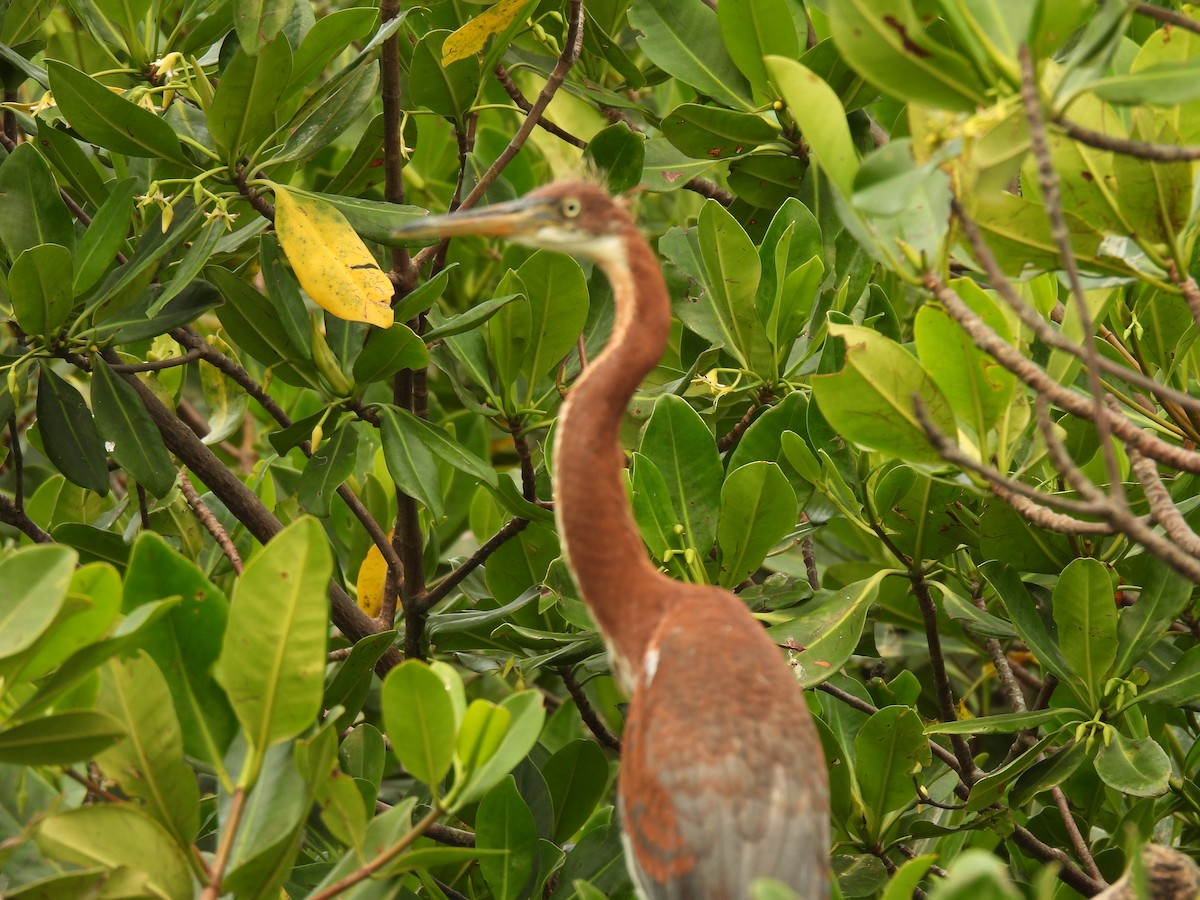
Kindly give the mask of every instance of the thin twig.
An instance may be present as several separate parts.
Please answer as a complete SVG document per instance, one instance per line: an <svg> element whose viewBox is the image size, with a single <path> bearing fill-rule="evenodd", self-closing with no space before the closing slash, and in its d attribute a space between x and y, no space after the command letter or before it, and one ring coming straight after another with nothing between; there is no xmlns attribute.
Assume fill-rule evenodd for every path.
<svg viewBox="0 0 1200 900"><path fill-rule="evenodd" d="M1065 795L1060 787L1056 786L1051 789L1051 794L1059 811L1066 830L1077 855L1089 875L1107 887L1107 883L1101 874L1071 812Z"/></svg>
<svg viewBox="0 0 1200 900"><path fill-rule="evenodd" d="M239 193L258 213L273 223L276 211L274 205L265 199L256 189L249 185L246 170L239 164L234 170L235 184Z"/></svg>
<svg viewBox="0 0 1200 900"><path fill-rule="evenodd" d="M239 785L235 790L232 796L228 820L224 823L215 859L212 865L210 881L201 894L201 900L217 900L222 892L221 883L232 852L237 832L246 806L247 790Z"/></svg>
<svg viewBox="0 0 1200 900"><path fill-rule="evenodd" d="M425 817L415 824L409 832L385 850L373 858L361 867L324 890L312 895L308 900L329 900L356 884L360 883L368 878L405 850L431 826L443 813L440 807L434 806Z"/></svg>
<svg viewBox="0 0 1200 900"><path fill-rule="evenodd" d="M1191 18L1173 10L1147 3L1139 3L1133 8L1136 13L1195 33L1200 35L1200 21Z"/></svg>
<svg viewBox="0 0 1200 900"><path fill-rule="evenodd" d="M807 581L812 590L816 591L820 589L820 581L815 552L815 545L811 532L801 540L801 550L806 572ZM800 513L800 524L808 526L810 521L806 513Z"/></svg>
<svg viewBox="0 0 1200 900"><path fill-rule="evenodd" d="M127 800L113 793L91 779L68 767L63 769L65 775L87 789L89 793L111 803L127 803Z"/></svg>
<svg viewBox="0 0 1200 900"><path fill-rule="evenodd" d="M1056 124L1062 128L1069 137L1081 143L1103 150L1151 161L1168 163L1194 161L1200 159L1200 146L1188 146L1154 143L1107 134L1087 127L1068 119L1064 116L1060 116L1055 119Z"/></svg>
<svg viewBox="0 0 1200 900"><path fill-rule="evenodd" d="M512 518L466 560L439 581L432 585L421 595L411 602L422 611L426 611L446 597L451 591L506 542L516 536L528 526L529 520L522 518Z"/></svg>
<svg viewBox="0 0 1200 900"><path fill-rule="evenodd" d="M494 71L497 80L516 105L527 114L531 112L533 106L522 93L503 64L497 64ZM561 128L543 116L538 119L537 126L579 149L586 148L587 142Z"/></svg>
<svg viewBox="0 0 1200 900"><path fill-rule="evenodd" d="M1084 338L1083 343L1085 368L1094 412L1092 416L1109 479L1109 494L1112 503L1123 508L1126 504L1120 468L1111 439L1111 429L1104 405L1104 394L1100 381L1099 356L1095 343L1095 329L1084 293L1084 289L1070 239L1070 234L1063 211L1059 177L1055 169L1047 141L1044 117L1032 58L1028 45L1022 45L1018 51L1022 80L1022 99L1029 125L1032 150L1038 167L1043 203L1067 278Z"/></svg>
<svg viewBox="0 0 1200 900"><path fill-rule="evenodd" d="M582 685L575 677L569 666L563 666L558 668L558 673L562 679L578 710L582 719L599 742L610 749L619 754L622 746L621 740L607 728L592 705L584 690Z"/></svg>
<svg viewBox="0 0 1200 900"><path fill-rule="evenodd" d="M244 572L244 566L236 547L227 532L204 502L192 484L186 472L180 472L178 482L186 501L193 511L197 518L217 543L235 571L239 576Z"/></svg>
<svg viewBox="0 0 1200 900"><path fill-rule="evenodd" d="M132 373L158 371L184 365L202 358L203 354L200 349L191 349L184 353L175 357L138 363L119 363L112 366L113 371L121 373Z"/></svg>
<svg viewBox="0 0 1200 900"><path fill-rule="evenodd" d="M23 509L18 509L13 501L4 495L0 493L0 521L18 529L33 541L39 543L52 543L53 539L51 535L30 519Z"/></svg>
<svg viewBox="0 0 1200 900"><path fill-rule="evenodd" d="M531 452L526 435L522 431L522 422L518 419L514 419L505 423L512 437L519 462L522 480L522 492L524 499L532 503L537 503L537 491L536 474Z"/></svg>

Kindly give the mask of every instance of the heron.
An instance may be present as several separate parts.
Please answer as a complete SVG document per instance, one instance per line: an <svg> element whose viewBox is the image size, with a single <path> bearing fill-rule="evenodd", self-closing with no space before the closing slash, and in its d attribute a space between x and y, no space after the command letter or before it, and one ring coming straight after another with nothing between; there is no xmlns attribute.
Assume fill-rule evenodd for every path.
<svg viewBox="0 0 1200 900"><path fill-rule="evenodd" d="M554 446L555 512L568 564L609 652L613 670L629 698L617 789L627 864L642 895L650 900L739 900L750 897L755 878L780 880L805 900L827 897L829 876L828 783L819 736L789 665L742 601L719 587L675 581L660 571L645 552L625 491L620 426L629 403L645 375L659 362L669 339L671 299L656 257L623 203L597 184L572 180L550 184L513 201L424 219L395 231L398 239L476 235L499 237L524 246L563 252L594 262L611 282L616 311L612 337L573 385L561 410Z"/></svg>

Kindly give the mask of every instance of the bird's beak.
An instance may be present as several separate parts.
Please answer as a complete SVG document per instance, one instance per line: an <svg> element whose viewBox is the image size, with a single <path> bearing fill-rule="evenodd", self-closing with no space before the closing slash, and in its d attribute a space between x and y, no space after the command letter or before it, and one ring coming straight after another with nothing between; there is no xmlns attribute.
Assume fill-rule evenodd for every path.
<svg viewBox="0 0 1200 900"><path fill-rule="evenodd" d="M550 223L552 204L543 199L527 197L478 209L473 209L420 219L394 230L390 236L400 242L415 239L435 237L442 238L475 235L515 238L535 233L542 227Z"/></svg>

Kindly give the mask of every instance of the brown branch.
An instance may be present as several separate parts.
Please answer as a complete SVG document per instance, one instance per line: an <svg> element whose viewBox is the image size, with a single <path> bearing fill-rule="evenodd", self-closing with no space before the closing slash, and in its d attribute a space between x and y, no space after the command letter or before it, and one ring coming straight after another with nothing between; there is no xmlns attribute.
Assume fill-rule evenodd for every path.
<svg viewBox="0 0 1200 900"><path fill-rule="evenodd" d="M214 493L257 540L264 544L282 530L282 525L251 490L213 454L188 427L160 402L155 394L135 376L125 375L126 380L134 388L169 449ZM351 640L356 641L384 630L377 622L364 615L341 586L331 580L329 587L333 623ZM393 648L382 656L375 667L382 676L401 661L399 655Z"/></svg>
<svg viewBox="0 0 1200 900"><path fill-rule="evenodd" d="M1051 789L1051 794L1060 813L1065 829L1078 857L1081 861L1088 875L1105 886L1107 885L1096 864L1091 852L1078 827L1071 812L1065 795L1060 787L1056 786Z"/></svg>
<svg viewBox="0 0 1200 900"><path fill-rule="evenodd" d="M1056 329L1020 298L1009 279L1005 277L976 224L968 215L957 199L952 199L952 209L959 222L976 258L982 266L990 284L1017 315L1023 325L1029 328L1040 341L1049 347L1069 353L1077 358L1083 359L1083 349ZM1167 399L1200 413L1200 399L1156 381L1140 371L1128 368L1101 355L1098 361L1100 369L1152 394L1161 401Z"/></svg>
<svg viewBox="0 0 1200 900"><path fill-rule="evenodd" d="M1200 35L1200 22L1173 10L1157 6L1150 3L1138 3L1134 8L1134 12L1167 24L1179 27Z"/></svg>
<svg viewBox="0 0 1200 900"><path fill-rule="evenodd" d="M1043 203L1076 306L1076 312L1085 338L1083 344L1086 374L1093 407L1093 419L1109 479L1109 493L1112 503L1120 507L1127 506L1120 469L1111 439L1111 427L1105 413L1104 394L1100 381L1098 353L1095 343L1095 328L1086 300L1063 209L1060 183L1047 142L1045 123L1032 57L1028 45L1022 45L1018 51L1022 80L1021 96L1029 124L1032 150L1038 167Z"/></svg>
<svg viewBox="0 0 1200 900"><path fill-rule="evenodd" d="M1078 868L1066 853L1060 849L1047 845L1027 829L1020 825L1015 825L1012 838L1025 852L1044 863L1055 863L1059 864L1058 878L1066 884L1085 896L1092 896L1105 888L1106 884L1091 877Z"/></svg>
<svg viewBox="0 0 1200 900"><path fill-rule="evenodd" d="M381 47L380 66L382 108L383 112L384 198L390 202L402 205L406 200L403 176L403 169L406 161L401 151L404 145L401 125L404 115L401 85L400 36L397 32L388 38ZM416 283L416 269L413 265L407 247L392 248L392 270L399 280L396 299L410 292ZM400 0L379 0L381 25L385 25L397 17L401 10Z"/></svg>
<svg viewBox="0 0 1200 900"><path fill-rule="evenodd" d="M53 543L53 538L30 518L23 509L18 508L14 502L4 495L0 493L0 521L18 529L32 540L38 543Z"/></svg>
<svg viewBox="0 0 1200 900"><path fill-rule="evenodd" d="M203 353L200 349L191 349L179 356L164 359L137 363L118 363L112 366L113 371L120 373L132 373L158 371L184 365L203 357Z"/></svg>
<svg viewBox="0 0 1200 900"><path fill-rule="evenodd" d="M505 91L517 106L527 114L531 112L532 105L519 89L503 64L497 64L494 71L495 76ZM540 117L537 122L538 126L549 133L578 148L586 148L588 142L563 129L544 117Z"/></svg>
<svg viewBox="0 0 1200 900"><path fill-rule="evenodd" d="M596 738L598 742L619 754L622 746L621 740L608 729L595 710L586 694L582 685L575 677L569 666L563 666L558 668L558 673L574 702L582 719Z"/></svg>
<svg viewBox="0 0 1200 900"><path fill-rule="evenodd" d="M393 844L356 870L329 887L311 896L308 900L329 900L353 886L367 879L410 846L418 838L422 836L443 812L440 807L434 806L429 813L413 826L410 831Z"/></svg>
<svg viewBox="0 0 1200 900"><path fill-rule="evenodd" d="M68 767L63 769L63 773L69 778L87 789L89 793L111 803L129 803L126 799L121 797L106 789L95 781Z"/></svg>
<svg viewBox="0 0 1200 900"><path fill-rule="evenodd" d="M1058 407L1079 418L1090 420L1094 412L1090 399L1062 386L993 330L932 272L927 272L923 278L924 283L980 350L990 355L1036 393L1044 395ZM1126 444L1135 446L1146 455L1174 468L1200 475L1200 454L1175 446L1144 432L1123 416L1106 408L1105 413L1113 433Z"/></svg>
<svg viewBox="0 0 1200 900"><path fill-rule="evenodd" d="M764 389L759 395L752 399L751 404L744 414L729 432L717 439L717 447L719 452L724 452L733 448L739 441L762 407L770 402L774 393L769 389Z"/></svg>
<svg viewBox="0 0 1200 900"><path fill-rule="evenodd" d="M801 544L802 557L805 565L806 575L809 586L815 591L820 590L820 580L816 561L814 540L811 533L802 539ZM806 513L800 513L800 521L801 525L809 525L810 521Z"/></svg>
<svg viewBox="0 0 1200 900"><path fill-rule="evenodd" d="M224 823L216 855L210 871L210 881L201 894L201 900L217 900L222 893L221 883L232 852L236 835L246 806L247 790L239 785L233 793L228 821Z"/></svg>
<svg viewBox="0 0 1200 900"><path fill-rule="evenodd" d="M412 600L412 604L422 611L426 611L443 599L474 570L483 563L502 545L525 529L530 521L522 518L512 518L482 545L466 560L454 570L430 587L420 596Z"/></svg>
<svg viewBox="0 0 1200 900"><path fill-rule="evenodd" d="M946 669L937 623L936 606L931 595L921 564L915 560L909 569L909 579L922 616L929 654L940 718L944 722L951 723L958 720L953 694ZM970 750L963 735L951 734L950 739L955 755L959 762L959 776L968 788L973 782L976 769Z"/></svg>
<svg viewBox="0 0 1200 900"><path fill-rule="evenodd" d="M197 518L217 543L235 571L239 576L243 573L244 567L236 547L228 534L202 499L185 472L180 472L178 482L186 501L193 511Z"/></svg>
<svg viewBox="0 0 1200 900"><path fill-rule="evenodd" d="M1089 128L1059 115L1055 120L1068 136L1079 142L1102 150L1156 162L1186 162L1200 159L1200 146L1185 146L1155 143L1111 135Z"/></svg>
<svg viewBox="0 0 1200 900"><path fill-rule="evenodd" d="M515 450L519 460L522 482L522 492L524 499L532 503L537 503L537 495L536 472L527 438L522 432L522 423L518 418L505 423L513 439Z"/></svg>
<svg viewBox="0 0 1200 900"><path fill-rule="evenodd" d="M254 209L269 221L274 222L275 216L275 207L256 189L249 185L245 168L239 164L234 170L235 184L239 193L250 205Z"/></svg>
<svg viewBox="0 0 1200 900"><path fill-rule="evenodd" d="M8 427L10 438L10 455L12 460L14 479L14 496L13 500L16 510L24 514L24 464L23 453L20 443L20 435L18 422L15 413L9 418Z"/></svg>
<svg viewBox="0 0 1200 900"><path fill-rule="evenodd" d="M1163 527L1169 538L1185 552L1193 556L1200 556L1200 536L1191 528L1174 502L1161 478L1154 462L1148 459L1134 448L1129 448L1129 456L1132 470L1141 484L1153 518Z"/></svg>

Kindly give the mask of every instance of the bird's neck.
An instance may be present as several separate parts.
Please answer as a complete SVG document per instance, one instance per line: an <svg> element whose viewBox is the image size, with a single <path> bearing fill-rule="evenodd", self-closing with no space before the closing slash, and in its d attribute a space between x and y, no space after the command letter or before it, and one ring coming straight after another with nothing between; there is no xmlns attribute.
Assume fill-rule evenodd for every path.
<svg viewBox="0 0 1200 900"><path fill-rule="evenodd" d="M556 509L567 556L582 593L611 650L621 680L636 678L651 635L670 603L675 583L658 572L648 559L630 510L625 487L624 456L620 446L620 430L629 402L645 375L659 363L669 337L670 303L664 279L651 249L631 225L621 241L614 243L614 252L599 262L612 285L616 309L615 327L606 347L574 385L560 417L555 451Z"/></svg>

